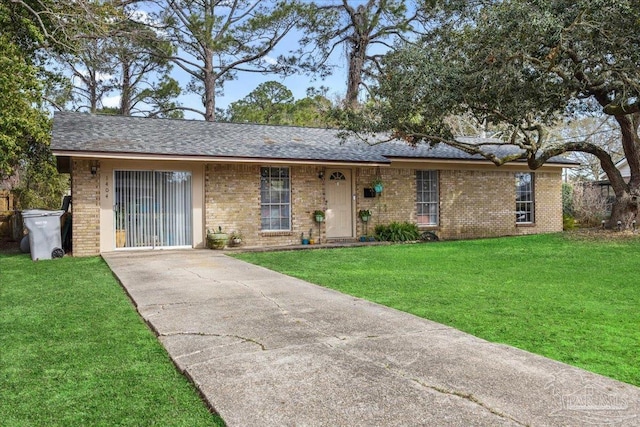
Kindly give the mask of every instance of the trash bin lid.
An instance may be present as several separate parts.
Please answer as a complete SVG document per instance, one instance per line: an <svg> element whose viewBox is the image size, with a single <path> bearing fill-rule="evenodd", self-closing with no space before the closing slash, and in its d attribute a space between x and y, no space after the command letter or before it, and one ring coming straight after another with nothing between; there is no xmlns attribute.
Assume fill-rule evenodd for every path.
<svg viewBox="0 0 640 427"><path fill-rule="evenodd" d="M25 218L35 217L54 216L60 217L64 214L64 210L48 210L32 209L30 210L26 210L22 211L22 217Z"/></svg>

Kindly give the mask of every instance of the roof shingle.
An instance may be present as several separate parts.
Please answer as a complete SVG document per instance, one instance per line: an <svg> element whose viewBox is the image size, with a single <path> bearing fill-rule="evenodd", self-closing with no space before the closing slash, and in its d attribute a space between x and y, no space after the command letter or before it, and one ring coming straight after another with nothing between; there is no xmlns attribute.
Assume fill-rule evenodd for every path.
<svg viewBox="0 0 640 427"><path fill-rule="evenodd" d="M485 160L480 156L472 156L455 148L442 144L433 147L423 144L413 147L401 141L393 141L376 145L370 145L355 137L340 139L337 129L305 128L301 127L212 122L189 120L155 119L70 112L55 112L51 145L52 152L84 152L113 154L187 156L214 158L227 158L368 163L390 163L390 158ZM496 147L504 154L509 147Z"/></svg>

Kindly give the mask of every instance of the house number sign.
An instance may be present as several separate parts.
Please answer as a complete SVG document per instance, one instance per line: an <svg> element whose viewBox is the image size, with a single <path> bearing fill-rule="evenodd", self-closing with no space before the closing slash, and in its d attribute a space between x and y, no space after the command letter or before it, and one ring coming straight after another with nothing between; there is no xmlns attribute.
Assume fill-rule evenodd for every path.
<svg viewBox="0 0 640 427"><path fill-rule="evenodd" d="M105 175L105 188L104 186L105 198L108 199L109 197L109 184L108 175Z"/></svg>

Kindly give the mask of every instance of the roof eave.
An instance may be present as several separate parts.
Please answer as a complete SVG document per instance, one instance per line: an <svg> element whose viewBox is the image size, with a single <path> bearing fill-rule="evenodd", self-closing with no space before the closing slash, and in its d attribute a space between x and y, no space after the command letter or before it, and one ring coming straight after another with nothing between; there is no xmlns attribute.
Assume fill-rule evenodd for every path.
<svg viewBox="0 0 640 427"><path fill-rule="evenodd" d="M406 157L384 156L395 162L433 162L444 163L467 164L475 164L496 165L492 162L485 159L457 159L434 157L424 158L426 157ZM547 166L563 168L571 168L580 166L580 163L570 162L546 162L543 166ZM512 165L520 165L518 164L526 165L526 161L514 161L506 163Z"/></svg>
<svg viewBox="0 0 640 427"><path fill-rule="evenodd" d="M389 166L391 161L378 161L374 160L370 161L358 161L323 159L308 159L257 157L223 156L189 155L177 155L109 152L93 151L83 151L63 150L53 149L52 154L57 157L81 158L86 159L104 159L127 160L170 161L207 162L225 163L280 164L328 165L347 166Z"/></svg>

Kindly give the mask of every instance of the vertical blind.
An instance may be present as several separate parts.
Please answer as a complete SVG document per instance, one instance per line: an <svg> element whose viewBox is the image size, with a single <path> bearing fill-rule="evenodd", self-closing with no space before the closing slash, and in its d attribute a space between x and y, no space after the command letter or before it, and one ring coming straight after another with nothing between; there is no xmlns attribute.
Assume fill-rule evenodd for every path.
<svg viewBox="0 0 640 427"><path fill-rule="evenodd" d="M180 171L115 171L115 189L114 216L116 232L124 232L124 242L123 247L132 248L152 248L159 247L192 246L192 220L191 173Z"/></svg>

